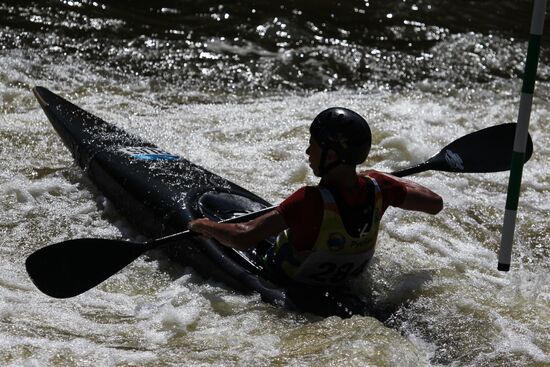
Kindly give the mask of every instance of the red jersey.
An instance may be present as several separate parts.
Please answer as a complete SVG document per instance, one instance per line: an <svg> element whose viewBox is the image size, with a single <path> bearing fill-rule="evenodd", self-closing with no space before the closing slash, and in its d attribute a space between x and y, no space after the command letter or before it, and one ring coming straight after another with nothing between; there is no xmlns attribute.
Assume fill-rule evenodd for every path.
<svg viewBox="0 0 550 367"><path fill-rule="evenodd" d="M321 225L324 209L323 199L318 188L314 186L306 186L299 189L281 203L277 209L284 219L292 234L292 244L298 251L309 250L314 246ZM372 208L372 201L374 197L374 185L371 180L358 176L358 185L354 189L340 190L335 187L326 186L334 197L346 228L351 235L356 223L365 212L365 208ZM382 192L383 202L383 212L390 206L398 206L402 204L405 198L406 192L405 186L399 181L389 176L372 171L368 176L376 180Z"/></svg>

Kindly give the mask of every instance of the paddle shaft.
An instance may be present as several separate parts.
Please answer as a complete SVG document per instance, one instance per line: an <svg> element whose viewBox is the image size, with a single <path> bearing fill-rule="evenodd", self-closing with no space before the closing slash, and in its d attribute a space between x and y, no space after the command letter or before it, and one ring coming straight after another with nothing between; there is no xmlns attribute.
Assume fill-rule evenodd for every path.
<svg viewBox="0 0 550 367"><path fill-rule="evenodd" d="M145 250L143 251L148 251L159 246L169 244L191 237L198 235L197 233L189 230L185 230L187 231L180 232L160 238L143 243ZM220 223L232 223L248 221L258 217L271 211L278 206L270 206L272 207L267 207L255 212L250 213L240 216L220 221Z"/></svg>
<svg viewBox="0 0 550 367"><path fill-rule="evenodd" d="M430 169L425 162L421 164L417 165L407 169L392 172L391 175L398 177L403 177L426 171Z"/></svg>

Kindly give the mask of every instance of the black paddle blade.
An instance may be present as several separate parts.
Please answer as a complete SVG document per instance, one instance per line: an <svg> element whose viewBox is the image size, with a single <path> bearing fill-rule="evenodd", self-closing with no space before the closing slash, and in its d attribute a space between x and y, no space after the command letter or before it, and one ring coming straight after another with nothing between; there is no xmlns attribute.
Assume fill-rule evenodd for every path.
<svg viewBox="0 0 550 367"><path fill-rule="evenodd" d="M38 250L29 256L26 261L26 269L31 279L38 289L47 295L57 298L67 298L76 296L94 287L119 271L150 248L142 244L116 240L82 239L75 239L47 246Z"/></svg>
<svg viewBox="0 0 550 367"><path fill-rule="evenodd" d="M439 170L451 172L466 172L473 173L506 171L510 169L514 144L516 123L509 123L486 128L467 135L453 142L443 149L440 153L429 160L427 164L433 164L439 166ZM528 136L525 158L524 163L529 160L533 152L533 143L531 137Z"/></svg>
<svg viewBox="0 0 550 367"><path fill-rule="evenodd" d="M399 177L428 170L435 170L451 172L476 173L484 173L504 171L509 170L511 165L516 125L515 123L509 123L490 127L471 133L460 138L451 143L434 156L427 161L415 167L405 170L392 173ZM524 163L529 160L533 152L533 142L529 134L526 149Z"/></svg>

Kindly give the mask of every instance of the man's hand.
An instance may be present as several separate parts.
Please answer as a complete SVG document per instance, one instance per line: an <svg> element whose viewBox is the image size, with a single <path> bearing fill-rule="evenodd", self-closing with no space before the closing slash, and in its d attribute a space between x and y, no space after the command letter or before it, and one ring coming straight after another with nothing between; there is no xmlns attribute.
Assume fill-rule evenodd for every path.
<svg viewBox="0 0 550 367"><path fill-rule="evenodd" d="M188 223L188 229L194 232L198 233L202 235L206 235L208 238L207 230L209 222L213 222L212 221L206 218L201 218L192 221Z"/></svg>
<svg viewBox="0 0 550 367"><path fill-rule="evenodd" d="M277 234L288 228L281 214L277 210L273 210L251 221L240 223L218 223L205 218L194 220L188 223L188 229L210 238L214 238L225 246L231 247L240 250L244 250L258 244L260 241Z"/></svg>

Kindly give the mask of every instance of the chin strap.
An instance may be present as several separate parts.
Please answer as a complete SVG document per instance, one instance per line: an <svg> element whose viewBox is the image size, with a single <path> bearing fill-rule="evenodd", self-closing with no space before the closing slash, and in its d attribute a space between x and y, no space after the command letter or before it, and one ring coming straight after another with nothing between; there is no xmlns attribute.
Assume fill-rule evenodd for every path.
<svg viewBox="0 0 550 367"><path fill-rule="evenodd" d="M328 172L342 163L343 162L339 159L327 165L326 164L325 165L327 156L328 150L326 148L322 150L320 159L319 170L321 177L325 176Z"/></svg>

